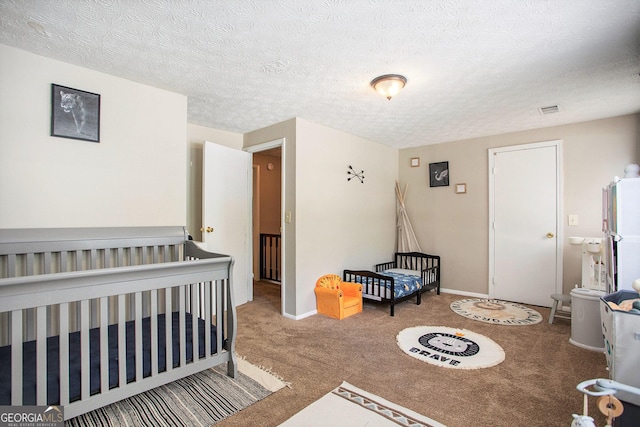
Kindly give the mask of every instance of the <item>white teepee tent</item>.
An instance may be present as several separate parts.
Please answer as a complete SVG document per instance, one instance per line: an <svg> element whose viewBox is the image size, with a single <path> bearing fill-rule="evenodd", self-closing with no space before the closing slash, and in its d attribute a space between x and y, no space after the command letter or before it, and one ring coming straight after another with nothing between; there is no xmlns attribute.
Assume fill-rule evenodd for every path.
<svg viewBox="0 0 640 427"><path fill-rule="evenodd" d="M397 209L397 252L421 252L421 249L405 208L405 200L408 183L405 187L403 192L398 181L395 187L398 202Z"/></svg>

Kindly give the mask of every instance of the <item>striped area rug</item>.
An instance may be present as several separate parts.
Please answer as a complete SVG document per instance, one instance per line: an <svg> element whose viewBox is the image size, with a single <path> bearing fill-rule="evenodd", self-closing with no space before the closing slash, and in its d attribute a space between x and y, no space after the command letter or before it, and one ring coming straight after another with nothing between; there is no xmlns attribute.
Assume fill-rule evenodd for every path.
<svg viewBox="0 0 640 427"><path fill-rule="evenodd" d="M266 397L281 387L286 385L268 373L240 359L237 378L234 379L226 375L226 364L221 365L159 387L71 419L65 422L65 427L140 426L189 426L210 426L224 419ZM255 379L256 374L268 377L266 383L259 378ZM274 388L273 383L278 383Z"/></svg>

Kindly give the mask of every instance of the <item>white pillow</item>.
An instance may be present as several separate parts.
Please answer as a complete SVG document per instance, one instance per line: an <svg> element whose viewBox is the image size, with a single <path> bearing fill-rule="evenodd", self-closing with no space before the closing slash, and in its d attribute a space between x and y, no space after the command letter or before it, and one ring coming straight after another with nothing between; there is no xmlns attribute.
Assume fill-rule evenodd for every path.
<svg viewBox="0 0 640 427"><path fill-rule="evenodd" d="M401 269L387 269L389 270L384 270L393 273L409 275L417 276L420 277L421 275L421 271L417 270Z"/></svg>

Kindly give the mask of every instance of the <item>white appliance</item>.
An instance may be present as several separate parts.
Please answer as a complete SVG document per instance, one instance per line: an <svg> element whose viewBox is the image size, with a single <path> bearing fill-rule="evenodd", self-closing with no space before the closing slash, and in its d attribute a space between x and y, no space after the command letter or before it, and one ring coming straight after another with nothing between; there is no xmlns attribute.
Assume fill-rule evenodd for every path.
<svg viewBox="0 0 640 427"><path fill-rule="evenodd" d="M640 178L625 178L616 180L603 189L603 226L606 256L606 292L610 293L620 290L633 290L632 283L640 277Z"/></svg>
<svg viewBox="0 0 640 427"><path fill-rule="evenodd" d="M600 291L606 291L606 253L604 239L599 237L569 237L569 243L572 245L580 245L582 256L581 287Z"/></svg>
<svg viewBox="0 0 640 427"><path fill-rule="evenodd" d="M592 289L602 291L606 291L606 253L602 238L592 238L588 237L584 239L581 247L582 253L582 265L581 284L583 288Z"/></svg>

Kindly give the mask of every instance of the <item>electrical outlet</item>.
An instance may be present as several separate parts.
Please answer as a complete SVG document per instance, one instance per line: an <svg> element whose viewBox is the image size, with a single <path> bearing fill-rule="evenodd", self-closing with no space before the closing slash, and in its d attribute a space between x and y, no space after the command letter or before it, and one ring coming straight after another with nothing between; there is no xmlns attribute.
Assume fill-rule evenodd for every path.
<svg viewBox="0 0 640 427"><path fill-rule="evenodd" d="M574 214L569 214L568 217L568 225L571 226L578 226L578 216Z"/></svg>

